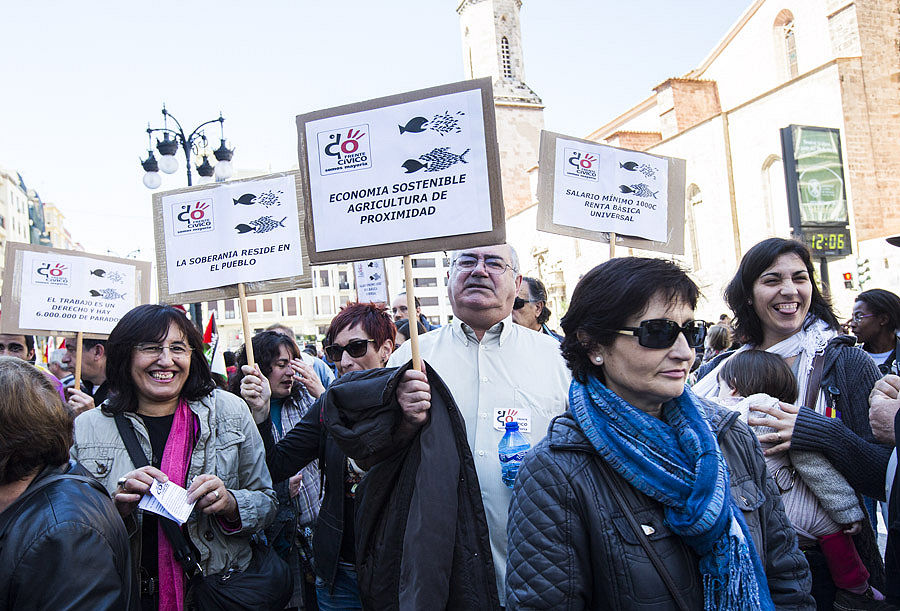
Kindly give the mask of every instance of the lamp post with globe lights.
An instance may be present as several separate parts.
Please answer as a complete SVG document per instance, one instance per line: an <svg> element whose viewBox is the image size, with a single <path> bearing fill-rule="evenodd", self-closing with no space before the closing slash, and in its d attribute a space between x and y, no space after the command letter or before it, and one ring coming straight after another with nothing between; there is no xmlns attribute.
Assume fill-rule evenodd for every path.
<svg viewBox="0 0 900 611"><path fill-rule="evenodd" d="M233 175L232 159L234 150L227 147L224 135L224 119L220 111L218 118L200 124L187 136L179 122L163 105L162 112L164 123L163 128L151 128L149 124L146 130L149 142L147 159L140 162L145 172L142 183L149 189L156 189L163 183L159 171L171 175L178 170L178 162L175 156L180 146L184 153L188 186L193 186L191 155L202 156L203 162L195 167L202 181L210 181L214 177L219 181L225 181ZM220 126L220 147L211 152L217 161L215 167L209 163L209 141L205 134L204 127L217 122ZM202 333L201 303L191 303L190 308L191 317ZM160 155L158 161L153 152L152 141L154 132L162 133L162 141L157 138L156 148ZM173 121L177 129L168 126L168 118Z"/></svg>
<svg viewBox="0 0 900 611"><path fill-rule="evenodd" d="M149 143L147 158L140 163L145 171L143 182L146 187L152 189L158 188L162 181L159 172L171 174L178 170L178 162L175 156L180 147L185 155L188 187L193 185L191 155L202 156L203 162L195 168L202 179L210 179L214 176L219 181L228 180L234 173L232 161L234 149L227 148L224 136L224 119L220 113L218 118L202 123L187 136L178 120L163 105L162 112L165 125L161 128L151 128L148 123L147 131ZM209 141L203 128L217 121L220 125L220 146L213 151L209 150ZM156 148L160 155L158 160L152 151L152 141L154 132L162 133L162 140L157 138ZM218 162L213 167L208 160L210 151ZM173 121L177 129L168 126L168 118Z"/></svg>

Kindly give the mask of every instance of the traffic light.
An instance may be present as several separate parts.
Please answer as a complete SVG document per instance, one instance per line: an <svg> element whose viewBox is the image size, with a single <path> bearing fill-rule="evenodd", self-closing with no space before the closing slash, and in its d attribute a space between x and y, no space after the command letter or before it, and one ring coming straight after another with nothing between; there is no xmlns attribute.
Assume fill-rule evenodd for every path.
<svg viewBox="0 0 900 611"><path fill-rule="evenodd" d="M853 289L853 276L852 272L844 272L843 276L845 288L849 289Z"/></svg>
<svg viewBox="0 0 900 611"><path fill-rule="evenodd" d="M864 259L857 259L857 278L861 290L863 285L871 280L871 271L868 258Z"/></svg>

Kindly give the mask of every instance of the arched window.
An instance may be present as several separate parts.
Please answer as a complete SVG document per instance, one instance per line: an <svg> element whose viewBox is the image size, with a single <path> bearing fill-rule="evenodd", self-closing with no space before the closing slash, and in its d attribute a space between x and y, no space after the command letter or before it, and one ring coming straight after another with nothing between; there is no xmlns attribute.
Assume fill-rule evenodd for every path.
<svg viewBox="0 0 900 611"><path fill-rule="evenodd" d="M694 271L699 270L701 266L698 230L696 220L697 216L701 214L700 207L702 204L702 194L698 186L692 183L688 186L686 196L687 217L689 238L691 247L692 265Z"/></svg>
<svg viewBox="0 0 900 611"><path fill-rule="evenodd" d="M504 35L501 39L501 56L503 76L505 78L512 78L513 76L511 64L510 49L508 38Z"/></svg>
<svg viewBox="0 0 900 611"><path fill-rule="evenodd" d="M773 25L773 30L776 60L779 64L779 74L786 80L798 77L798 59L796 42L794 17L789 10L784 9L777 16Z"/></svg>

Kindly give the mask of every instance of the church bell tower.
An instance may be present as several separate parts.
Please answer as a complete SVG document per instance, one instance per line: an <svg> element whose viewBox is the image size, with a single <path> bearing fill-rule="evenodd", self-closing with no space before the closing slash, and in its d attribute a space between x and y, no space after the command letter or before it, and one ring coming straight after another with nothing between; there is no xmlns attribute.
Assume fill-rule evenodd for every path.
<svg viewBox="0 0 900 611"><path fill-rule="evenodd" d="M543 107L541 98L524 83L524 64L519 14L522 0L461 0L457 8L460 19L464 67L466 78L492 77L501 165L504 204L508 218L535 204L527 171L538 164L540 132L543 128Z"/></svg>

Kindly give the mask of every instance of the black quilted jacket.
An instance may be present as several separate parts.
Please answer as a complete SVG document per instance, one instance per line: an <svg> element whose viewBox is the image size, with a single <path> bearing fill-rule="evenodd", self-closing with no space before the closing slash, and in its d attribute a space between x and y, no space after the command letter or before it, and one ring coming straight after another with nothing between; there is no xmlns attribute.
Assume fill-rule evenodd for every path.
<svg viewBox="0 0 900 611"><path fill-rule="evenodd" d="M507 609L604 609L668 610L676 608L671 595L645 553L600 474L600 459L569 411L553 420L546 436L525 459L516 482L508 523ZM768 475L758 442L747 426L737 420L737 414L708 404L721 448L729 466L733 501L742 509L757 548L763 558L772 599L779 609L814 609L809 568L784 511L777 488ZM610 469L609 475L622 492L631 511L671 575L689 609L703 609L703 593L696 554L665 525L662 505L638 492Z"/></svg>

